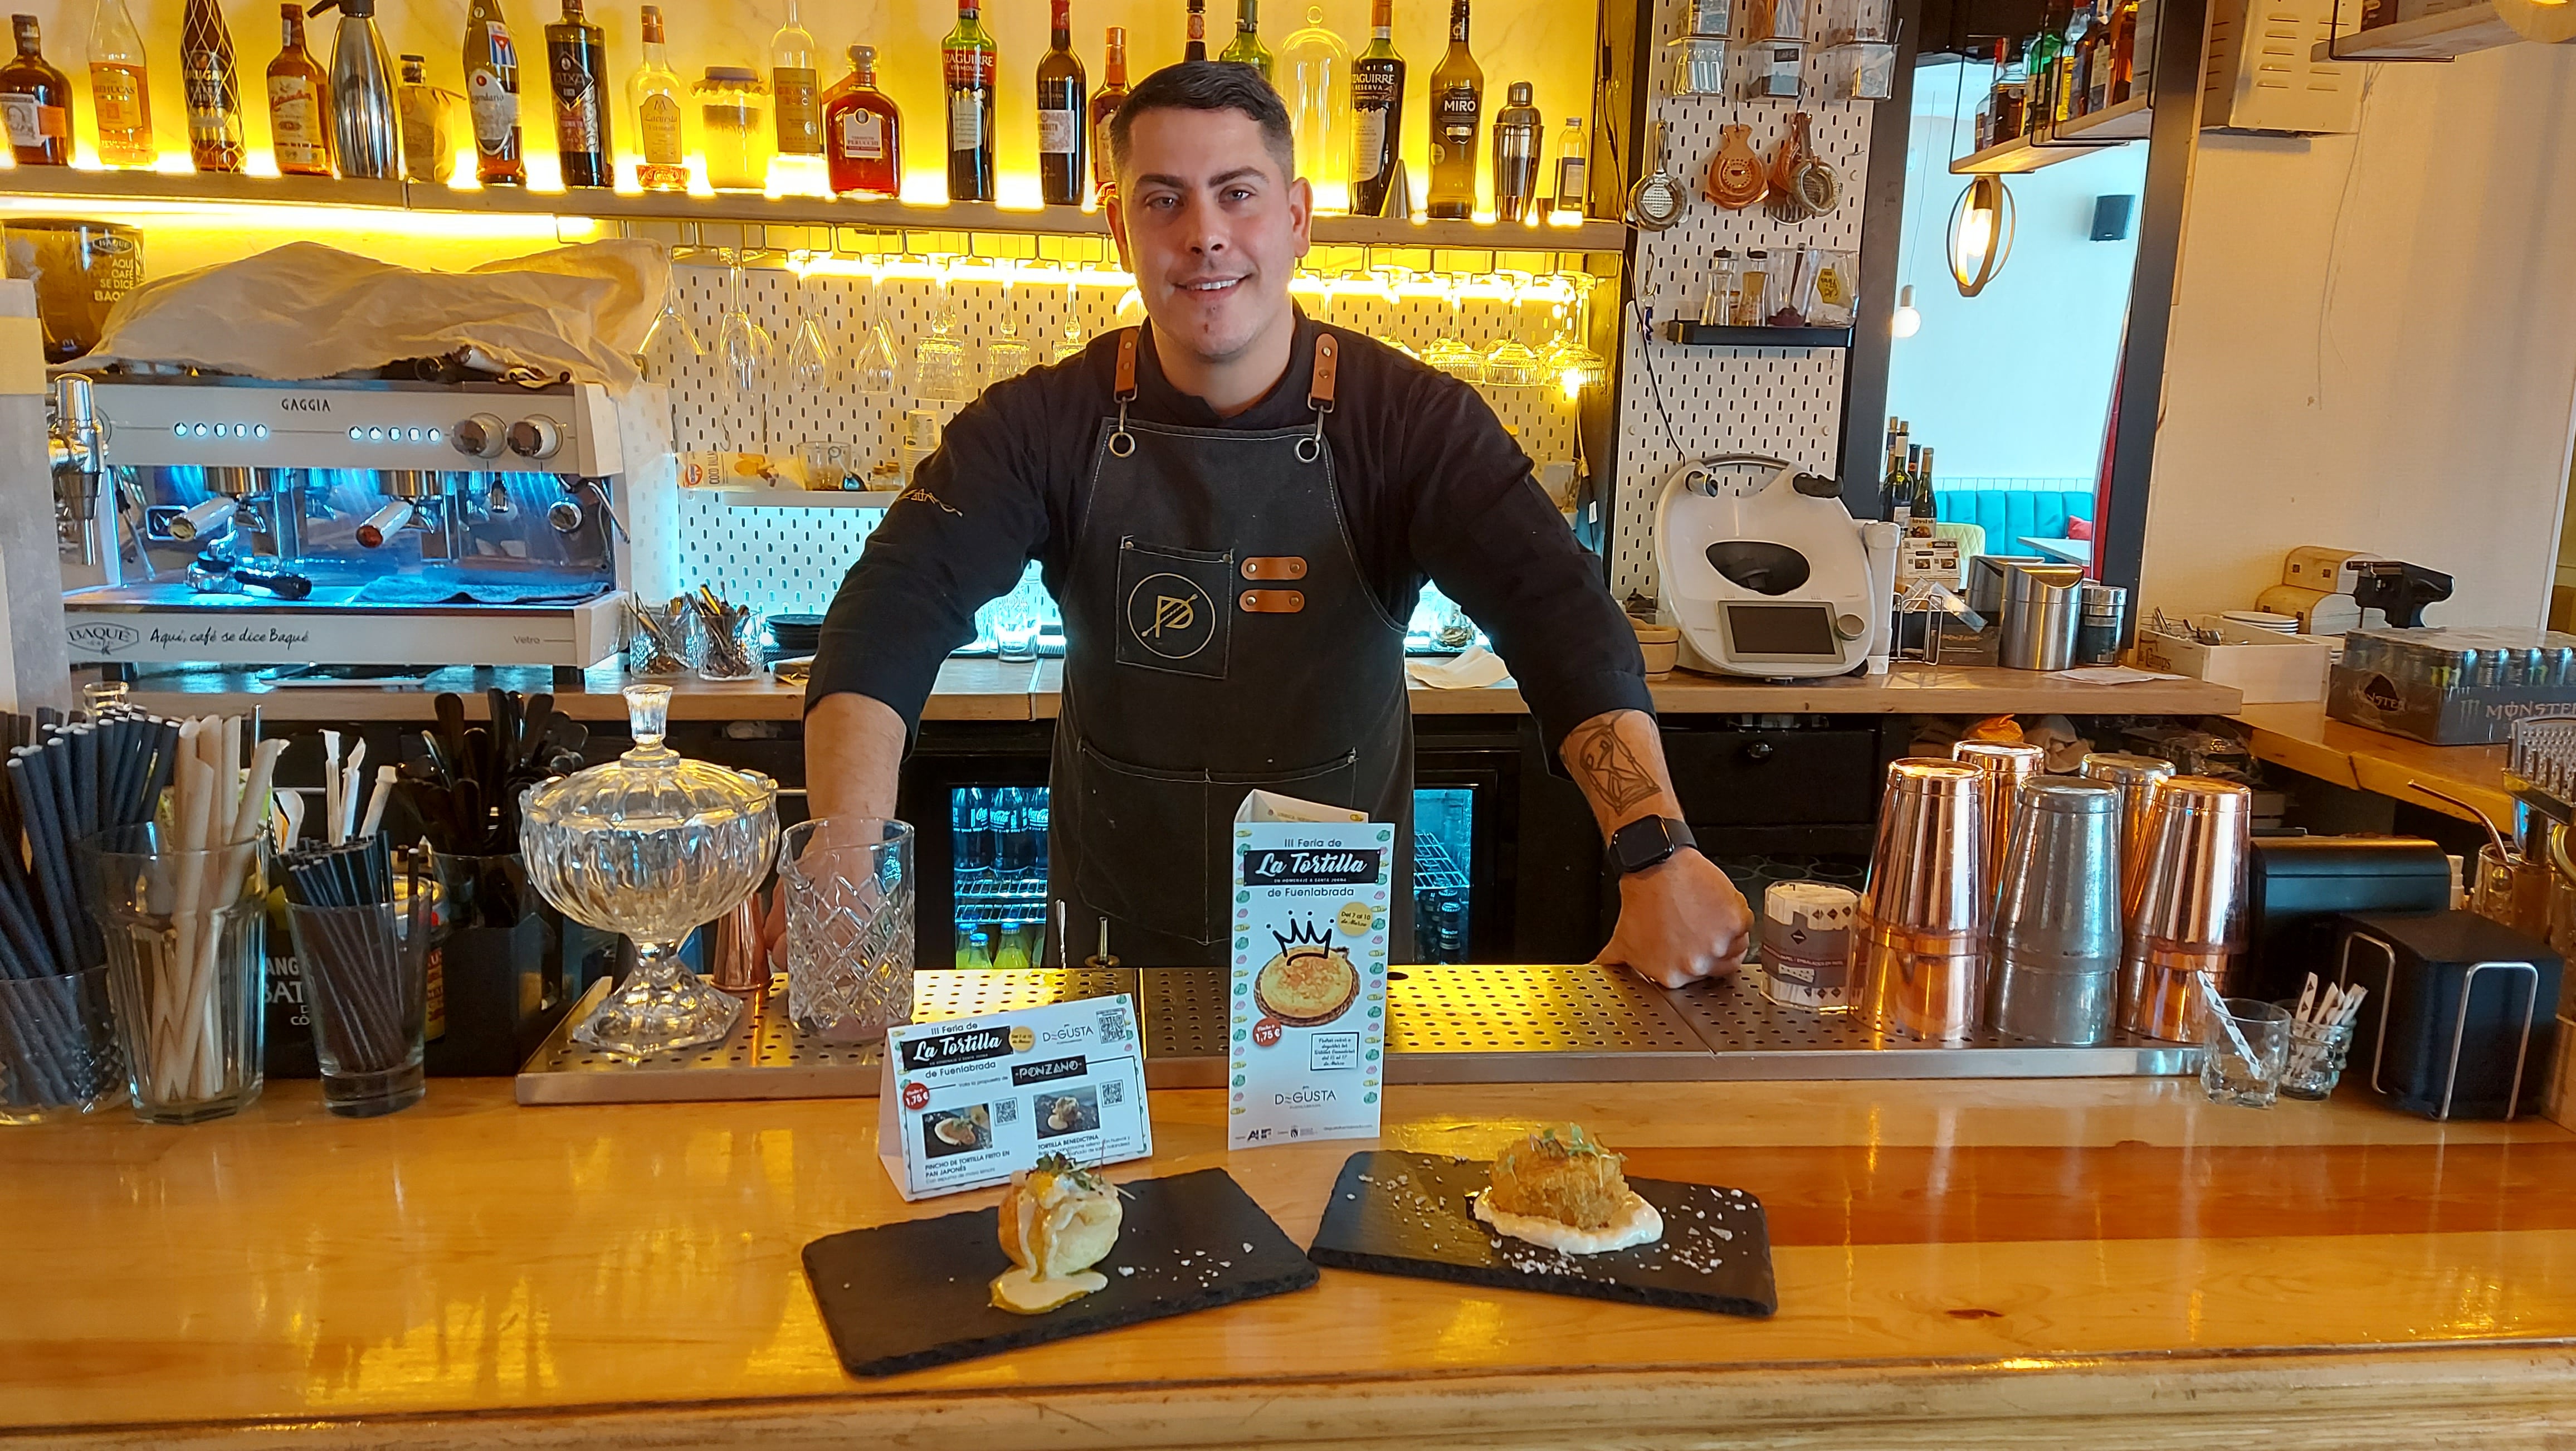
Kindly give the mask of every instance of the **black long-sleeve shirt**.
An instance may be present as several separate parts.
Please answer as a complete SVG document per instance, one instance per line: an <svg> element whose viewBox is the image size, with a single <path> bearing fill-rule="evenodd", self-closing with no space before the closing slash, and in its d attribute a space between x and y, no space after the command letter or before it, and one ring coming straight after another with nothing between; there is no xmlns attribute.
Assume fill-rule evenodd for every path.
<svg viewBox="0 0 2576 1451"><path fill-rule="evenodd" d="M1324 424L1359 566L1395 620L1409 619L1426 575L1484 628L1508 664L1541 728L1551 765L1565 733L1607 710L1652 710L1634 634L1604 586L1595 558L1580 547L1534 479L1531 463L1475 390L1361 334L1334 328L1341 343L1336 405ZM1083 517L1099 426L1114 413L1115 333L1096 338L1083 354L995 385L957 414L907 492L872 534L829 609L809 683L808 709L831 693L858 692L887 704L914 730L943 658L974 639L974 611L1013 586L1034 557L1050 590L1059 592L1072 555L1071 522ZM1150 328L1141 345L1132 418L1171 425L1258 430L1311 425L1305 396L1319 324L1301 316L1289 369L1267 397L1230 420L1168 382L1156 362Z"/></svg>

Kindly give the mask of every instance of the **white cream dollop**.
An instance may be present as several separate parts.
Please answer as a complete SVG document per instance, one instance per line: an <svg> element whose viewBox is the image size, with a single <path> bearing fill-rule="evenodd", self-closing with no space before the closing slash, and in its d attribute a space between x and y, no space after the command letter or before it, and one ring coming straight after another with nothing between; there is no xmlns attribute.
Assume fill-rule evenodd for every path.
<svg viewBox="0 0 2576 1451"><path fill-rule="evenodd" d="M1472 1211L1477 1219L1506 1235L1570 1255L1597 1254L1653 1243L1661 1239L1665 1225L1656 1207L1631 1190L1621 1213L1608 1225L1598 1229L1585 1229L1542 1217L1517 1214L1492 1207L1489 1194L1476 1195Z"/></svg>

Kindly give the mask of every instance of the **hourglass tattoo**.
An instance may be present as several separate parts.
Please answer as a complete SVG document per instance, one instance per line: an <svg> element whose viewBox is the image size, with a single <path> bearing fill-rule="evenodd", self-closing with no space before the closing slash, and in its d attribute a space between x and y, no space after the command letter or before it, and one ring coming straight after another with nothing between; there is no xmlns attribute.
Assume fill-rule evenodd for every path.
<svg viewBox="0 0 2576 1451"><path fill-rule="evenodd" d="M1568 737L1562 753L1572 771L1605 810L1615 816L1655 796L1662 788L1631 747L1619 737L1616 716L1599 719L1580 727Z"/></svg>

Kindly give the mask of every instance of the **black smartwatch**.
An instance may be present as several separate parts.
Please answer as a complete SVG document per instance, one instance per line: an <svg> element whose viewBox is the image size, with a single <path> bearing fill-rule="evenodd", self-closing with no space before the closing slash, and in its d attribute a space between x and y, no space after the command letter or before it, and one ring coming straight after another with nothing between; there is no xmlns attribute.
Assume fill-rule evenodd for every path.
<svg viewBox="0 0 2576 1451"><path fill-rule="evenodd" d="M1621 875L1633 874L1659 865L1683 848L1696 848L1696 840L1687 823L1676 818L1648 817L1630 822L1614 832L1609 841L1609 855Z"/></svg>

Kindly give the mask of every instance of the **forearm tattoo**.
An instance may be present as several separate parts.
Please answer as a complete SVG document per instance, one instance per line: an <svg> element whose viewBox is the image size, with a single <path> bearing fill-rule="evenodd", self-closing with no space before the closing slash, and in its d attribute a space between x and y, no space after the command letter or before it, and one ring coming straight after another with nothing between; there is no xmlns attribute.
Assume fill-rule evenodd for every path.
<svg viewBox="0 0 2576 1451"><path fill-rule="evenodd" d="M1615 717L1586 724L1568 735L1562 754L1580 784L1587 788L1600 806L1614 817L1657 795L1662 788L1631 746L1620 737Z"/></svg>

